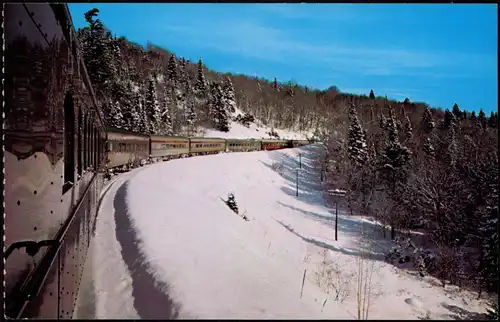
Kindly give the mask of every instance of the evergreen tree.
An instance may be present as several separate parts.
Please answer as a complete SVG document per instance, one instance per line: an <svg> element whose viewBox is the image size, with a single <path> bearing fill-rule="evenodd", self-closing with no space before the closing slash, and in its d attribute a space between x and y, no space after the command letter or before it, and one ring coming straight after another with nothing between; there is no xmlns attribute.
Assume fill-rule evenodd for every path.
<svg viewBox="0 0 500 322"><path fill-rule="evenodd" d="M477 117L475 111L472 111L470 115L470 119L474 121L478 118Z"/></svg>
<svg viewBox="0 0 500 322"><path fill-rule="evenodd" d="M165 107L162 113L161 114L161 119L163 130L163 134L168 135L173 135L173 127L171 114L169 109L168 105L165 105Z"/></svg>
<svg viewBox="0 0 500 322"><path fill-rule="evenodd" d="M481 108L480 110L477 119L480 127L484 129L486 128L487 123L486 116L483 110Z"/></svg>
<svg viewBox="0 0 500 322"><path fill-rule="evenodd" d="M443 127L446 129L448 129L455 126L456 124L456 118L454 114L452 113L447 109L446 108L443 123Z"/></svg>
<svg viewBox="0 0 500 322"><path fill-rule="evenodd" d="M396 125L396 121L393 109L389 105L389 111L390 115L386 124L386 136L385 149L382 154L382 167L381 169L382 179L389 191L392 200L399 202L401 202L402 193L398 190L402 187L401 183L405 183L408 175L407 168L411 154L410 150L400 143ZM395 219L394 216L391 220L391 239L395 239Z"/></svg>
<svg viewBox="0 0 500 322"><path fill-rule="evenodd" d="M178 72L177 61L174 55L171 55L169 59L168 65L167 68L167 79L168 81L173 87L177 87L178 77Z"/></svg>
<svg viewBox="0 0 500 322"><path fill-rule="evenodd" d="M426 154L427 156L431 158L431 159L435 157L435 150L431 140L429 137L427 137L423 146L423 150Z"/></svg>
<svg viewBox="0 0 500 322"><path fill-rule="evenodd" d="M146 97L145 108L147 116L149 123L149 133L154 134L158 133L159 128L160 116L160 109L156 91L156 86L154 78L151 78L149 82Z"/></svg>
<svg viewBox="0 0 500 322"><path fill-rule="evenodd" d="M218 130L224 132L229 132L229 116L226 109L224 105L224 95L221 87L219 83L214 82L211 87L211 91L210 108L213 119L214 127Z"/></svg>
<svg viewBox="0 0 500 322"><path fill-rule="evenodd" d="M453 114L457 120L463 119L462 118L462 112L459 108L457 104L456 103L453 105L452 112Z"/></svg>
<svg viewBox="0 0 500 322"><path fill-rule="evenodd" d="M497 128L498 118L498 114L493 112L492 111L488 120L488 126L491 128Z"/></svg>
<svg viewBox="0 0 500 322"><path fill-rule="evenodd" d="M404 127L406 139L407 142L411 140L413 133L413 129L411 123L411 121L408 115L406 115Z"/></svg>
<svg viewBox="0 0 500 322"><path fill-rule="evenodd" d="M88 25L82 29L78 29L78 36L86 66L88 73L95 90L99 93L101 92L96 89L102 90L109 86L111 81L115 76L116 72L110 34L106 31L102 22L97 18L99 11L97 8L93 8L85 13L85 19Z"/></svg>
<svg viewBox="0 0 500 322"><path fill-rule="evenodd" d="M432 114L430 109L428 108L430 107L426 107L422 116L422 127L426 133L429 133L436 125L432 119Z"/></svg>
<svg viewBox="0 0 500 322"><path fill-rule="evenodd" d="M198 63L197 77L195 85L195 92L196 96L200 99L206 99L208 92L207 82L206 82L203 69L203 64L201 58Z"/></svg>
<svg viewBox="0 0 500 322"><path fill-rule="evenodd" d="M371 88L369 95L369 99L374 100L375 98L375 96L373 91Z"/></svg>
<svg viewBox="0 0 500 322"><path fill-rule="evenodd" d="M236 109L236 100L233 85L230 78L228 77L227 76L223 89L223 103L228 113L235 113Z"/></svg>
<svg viewBox="0 0 500 322"><path fill-rule="evenodd" d="M354 104L350 102L349 109L349 118L351 123L349 129L348 134L347 145L347 150L348 156L354 164L358 165L362 165L367 161L368 157L366 138L364 132L357 115Z"/></svg>

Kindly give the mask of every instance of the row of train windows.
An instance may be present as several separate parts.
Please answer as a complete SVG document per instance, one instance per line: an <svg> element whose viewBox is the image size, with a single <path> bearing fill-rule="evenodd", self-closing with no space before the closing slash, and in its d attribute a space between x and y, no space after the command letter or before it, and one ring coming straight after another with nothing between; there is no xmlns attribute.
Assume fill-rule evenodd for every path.
<svg viewBox="0 0 500 322"><path fill-rule="evenodd" d="M187 144L161 144L161 148L166 149L183 148L187 148Z"/></svg>
<svg viewBox="0 0 500 322"><path fill-rule="evenodd" d="M72 96L69 92L65 95L64 108L64 177L63 194L75 183L75 160L76 162L76 172L80 177L85 169L94 168L98 168L99 163L104 155L104 144L100 138L100 134L95 126L95 115L84 113L80 107L78 110L77 126L75 130L75 108ZM77 138L76 147L77 152L75 156L75 133Z"/></svg>
<svg viewBox="0 0 500 322"><path fill-rule="evenodd" d="M109 144L109 152L128 152L143 151L148 149L148 144L140 144L120 143L114 143L114 145L111 141Z"/></svg>
<svg viewBox="0 0 500 322"><path fill-rule="evenodd" d="M221 144L210 143L208 144L198 143L200 144L196 143L195 146L196 148L209 147L214 147L221 146Z"/></svg>
<svg viewBox="0 0 500 322"><path fill-rule="evenodd" d="M229 146L253 146L258 144L255 143L251 144L253 143L230 143Z"/></svg>

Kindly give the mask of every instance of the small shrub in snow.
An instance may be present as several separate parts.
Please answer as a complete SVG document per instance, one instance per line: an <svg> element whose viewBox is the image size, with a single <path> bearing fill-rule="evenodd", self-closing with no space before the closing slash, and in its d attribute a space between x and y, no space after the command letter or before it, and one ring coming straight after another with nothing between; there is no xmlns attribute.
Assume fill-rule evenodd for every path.
<svg viewBox="0 0 500 322"><path fill-rule="evenodd" d="M396 264L404 264L408 263L412 265L419 273L422 277L426 275L428 271L434 267L436 261L436 257L429 251L425 251L421 248L414 245L410 238L404 239L396 238L395 243L396 244L386 255L386 260L391 263Z"/></svg>
<svg viewBox="0 0 500 322"><path fill-rule="evenodd" d="M236 201L235 202L235 197L233 193L229 193L228 196L228 200L226 202L227 206L234 212L237 214L239 213L238 207Z"/></svg>
<svg viewBox="0 0 500 322"><path fill-rule="evenodd" d="M239 123L247 127L249 127L251 122L252 124L255 120L254 116L249 113L245 113L244 115L240 114L237 115L233 120Z"/></svg>
<svg viewBox="0 0 500 322"><path fill-rule="evenodd" d="M279 134L273 129L272 129L268 132L265 133L269 135L269 137L274 138L272 137L279 139Z"/></svg>

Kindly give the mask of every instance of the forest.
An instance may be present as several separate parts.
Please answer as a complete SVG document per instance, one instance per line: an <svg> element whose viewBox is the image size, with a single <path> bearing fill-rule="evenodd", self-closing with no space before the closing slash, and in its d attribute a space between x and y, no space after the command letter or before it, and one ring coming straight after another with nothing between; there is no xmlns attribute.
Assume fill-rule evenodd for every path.
<svg viewBox="0 0 500 322"><path fill-rule="evenodd" d="M448 109L433 108L422 102L395 101L371 92L364 95L343 94L334 85L324 91L293 83L214 71L207 68L202 61L192 62L151 43L145 48L122 37L114 37L99 18L99 9L92 9L85 14L87 26L77 31L80 48L99 103L103 109L108 125L141 133L173 135L200 135L200 129L212 127L222 131L229 131L231 113L237 107L245 113L236 120L247 124L255 120L276 128L313 131L316 139L325 143L327 153L324 160L319 160L327 174L328 187L345 188L348 192L346 200L351 211L375 218L390 227L386 237L399 241L398 236L411 229L423 230L428 238L417 247L420 251L415 263L421 273L439 277L443 284L450 283L482 292L496 292L498 283L498 113L492 112L488 117L481 109L478 113L462 110L457 103Z"/></svg>

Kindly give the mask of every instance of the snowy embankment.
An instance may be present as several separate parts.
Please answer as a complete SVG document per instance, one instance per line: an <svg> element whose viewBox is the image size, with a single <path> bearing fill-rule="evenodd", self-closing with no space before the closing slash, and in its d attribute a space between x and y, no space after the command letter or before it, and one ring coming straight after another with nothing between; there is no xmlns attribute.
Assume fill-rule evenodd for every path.
<svg viewBox="0 0 500 322"><path fill-rule="evenodd" d="M324 205L314 160L323 150L317 145L300 148L268 152L236 153L180 159L148 166L120 176L104 199L94 242L100 250L94 256L96 318L256 318L357 319L357 297L358 279L371 287L370 303L368 319L408 319L423 318L440 319L461 318L485 311L483 303L474 299L474 295L451 288L441 288L430 278L420 279L383 261L383 253L390 243L380 239L380 232L374 223L356 216L339 215L338 242L334 237L334 214ZM224 202L229 192L234 193L241 215L245 214L249 221L244 220L229 209ZM294 195L298 152L302 152L302 169L299 173L299 198ZM358 278L360 264L372 274L372 280Z"/></svg>
<svg viewBox="0 0 500 322"><path fill-rule="evenodd" d="M269 135L273 128L261 124L260 122L250 123L248 127L245 126L240 123L234 121L230 121L230 128L229 132L221 132L214 129L204 129L204 136L207 137L228 138L235 139L265 139L276 138ZM274 128L274 131L279 135L280 139L291 139L304 140L313 136L310 131L305 131L301 133L295 131L279 129ZM233 117L239 114L244 114L242 111L236 108L236 112L232 114Z"/></svg>

